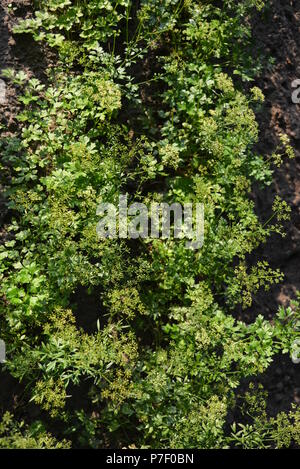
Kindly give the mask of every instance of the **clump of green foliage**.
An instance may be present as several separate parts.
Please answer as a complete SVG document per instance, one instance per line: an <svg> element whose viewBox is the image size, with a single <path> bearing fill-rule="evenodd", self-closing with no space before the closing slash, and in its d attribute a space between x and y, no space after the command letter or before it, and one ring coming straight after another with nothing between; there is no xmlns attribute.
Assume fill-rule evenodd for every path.
<svg viewBox="0 0 300 469"><path fill-rule="evenodd" d="M29 427L25 425L23 421L19 422L13 419L13 415L7 412L3 416L0 425L0 448L5 449L63 449L70 448L70 443L64 439L61 441L57 441L53 436L46 432L43 423L39 421L34 422Z"/></svg>
<svg viewBox="0 0 300 469"><path fill-rule="evenodd" d="M56 50L59 59L55 71L49 72L47 85L16 71L6 70L7 77L24 90L20 97L19 134L1 138L7 207L12 219L4 228L6 239L0 248L1 314L1 337L7 342L7 371L24 384L31 399L64 427L64 434L76 446L100 447L105 445L165 448L285 447L299 440L299 408L270 420L265 411L253 412L252 423L235 422L230 431L226 430L227 412L235 406L235 391L243 379L266 371L276 353L290 353L298 332L295 326L300 307L281 309L271 323L259 315L251 325L234 319L231 312L236 306L249 307L257 290L282 281L282 274L262 261L249 268L245 258L274 232L281 234L290 210L284 201L276 198L270 220L259 221L249 196L253 180L269 185L272 177L272 160L279 164L285 154L294 156L286 136L282 136L279 150L267 161L252 151L259 134L254 111L265 98L256 86L247 95L242 84L251 80L252 64L247 49L251 35L245 19L254 8L263 9L261 0L226 1L221 8L212 1L184 0L143 0L138 8L133 0L88 1L51 0L39 2L32 18L18 24L16 32L29 34ZM186 249L185 240L163 239L97 239L97 209L99 202L118 203L119 195L125 193L134 201L203 202L205 209L205 243L199 252ZM56 442L46 433L23 430L6 413L2 421L0 445L11 447L66 446L67 442ZM99 301L98 321L89 325L94 330L90 334L77 326L73 295L80 287ZM89 409L74 410L70 404L74 391L88 382ZM256 409L265 402L258 393L255 397L244 397ZM89 319L89 309L82 313Z"/></svg>

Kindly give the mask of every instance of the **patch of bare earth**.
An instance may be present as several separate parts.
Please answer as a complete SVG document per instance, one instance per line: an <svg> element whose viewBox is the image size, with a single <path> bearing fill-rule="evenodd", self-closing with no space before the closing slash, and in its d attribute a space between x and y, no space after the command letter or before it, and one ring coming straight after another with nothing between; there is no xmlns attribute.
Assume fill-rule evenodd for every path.
<svg viewBox="0 0 300 469"><path fill-rule="evenodd" d="M274 198L278 195L289 203L292 209L291 220L285 224L286 236L283 238L275 234L251 256L250 261L265 260L274 268L279 268L284 274L284 281L278 286L274 286L267 292L261 291L255 296L252 307L245 311L238 311L238 318L250 323L260 314L271 321L280 306L288 306L291 300L296 299L296 292L300 290L300 105L292 103L293 81L300 78L300 0L269 0L263 18L259 15L253 20L253 33L257 53L262 52L267 59L273 58L273 65L266 65L256 83L262 90L265 96L265 101L262 111L257 115L260 131L260 138L256 151L267 159L279 144L279 133L285 133L289 136L296 155L295 159L288 160L279 168L275 169L272 186L262 190L258 186L254 187L252 195L260 219L264 221L268 220ZM269 394L268 409L272 416L281 411L290 409L292 403L300 404L300 365L293 364L289 356L277 356L269 369L255 381L262 383Z"/></svg>

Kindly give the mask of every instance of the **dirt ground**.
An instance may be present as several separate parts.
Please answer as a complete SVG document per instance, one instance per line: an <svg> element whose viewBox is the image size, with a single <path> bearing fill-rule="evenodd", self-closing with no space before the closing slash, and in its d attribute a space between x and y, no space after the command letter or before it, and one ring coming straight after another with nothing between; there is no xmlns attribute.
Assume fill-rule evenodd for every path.
<svg viewBox="0 0 300 469"><path fill-rule="evenodd" d="M284 282L278 287L271 289L268 294L262 293L255 298L255 308L259 307L266 317L271 317L279 304L288 305L291 298L296 298L296 291L300 289L300 140L300 105L292 103L292 83L296 78L300 79L300 0L270 0L271 6L264 23L260 21L254 21L253 32L258 48L262 48L267 57L272 57L275 61L274 66L264 68L262 75L257 81L257 85L262 89L266 99L264 107L257 117L260 129L260 139L257 151L267 158L275 148L278 142L278 135L282 132L289 136L296 155L296 159L286 161L281 168L275 170L272 186L264 191L254 190L253 195L261 219L266 221L275 195L280 195L292 208L291 222L286 223L287 235L284 239L276 234L263 246L259 250L258 255L269 261L274 268L280 268L285 276Z"/></svg>
<svg viewBox="0 0 300 469"><path fill-rule="evenodd" d="M295 159L286 161L280 168L275 170L272 185L264 190L254 187L252 196L256 204L257 212L262 220L267 221L275 195L280 195L292 207L291 221L286 224L287 235L283 238L278 235L272 236L252 257L252 261L259 259L268 261L273 268L279 268L284 274L284 280L281 285L271 288L269 292L260 291L254 298L253 306L244 313L244 320L252 320L259 313L270 320L280 305L288 306L291 299L296 299L296 292L300 290L300 105L292 103L293 81L300 78L300 0L268 0L269 7L263 22L257 15L253 22L253 33L257 50L261 50L267 58L273 57L274 65L270 66L266 65L256 83L262 90L265 96L265 105L257 117L260 130L260 139L256 151L268 158L278 143L278 135L282 132L289 136L296 155ZM269 393L269 409L272 414L289 408L291 402L300 403L300 364L294 365L288 357L277 357L269 369L258 381L262 382Z"/></svg>
<svg viewBox="0 0 300 469"><path fill-rule="evenodd" d="M260 129L260 140L256 150L267 158L277 145L279 132L285 132L290 136L292 144L296 152L296 158L285 163L280 169L276 169L272 186L262 191L258 187L254 187L252 196L255 201L258 213L262 220L267 220L274 197L277 193L292 206L292 220L287 225L287 237L274 236L251 257L251 262L258 258L267 260L273 268L280 268L286 276L281 286L273 288L267 293L261 292L255 297L252 308L243 313L241 319L249 321L260 313L271 320L279 305L286 306L300 288L300 106L292 103L292 81L300 77L300 0L269 0L270 6L263 22L257 17L253 22L253 33L256 40L257 48L263 50L267 57L273 56L275 63L273 68L266 66L256 84L262 89L266 98L264 107L257 117ZM8 67L25 70L29 74L44 80L46 68L54 64L53 56L48 51L42 50L31 39L13 36L12 27L18 17L25 17L30 14L30 0L20 0L12 3L18 8L11 16L6 12L10 0L0 0L0 71ZM287 410L292 402L300 404L300 365L294 365L288 356L276 358L268 371L257 380L263 383L269 394L269 411L273 415L282 410ZM8 133L13 133L17 127L15 119L18 107L15 89L7 84L5 104L0 105L0 123L5 125ZM17 406L22 392L21 386L3 372L0 376L0 410L6 400L12 408ZM7 215L0 196L0 225L5 221Z"/></svg>

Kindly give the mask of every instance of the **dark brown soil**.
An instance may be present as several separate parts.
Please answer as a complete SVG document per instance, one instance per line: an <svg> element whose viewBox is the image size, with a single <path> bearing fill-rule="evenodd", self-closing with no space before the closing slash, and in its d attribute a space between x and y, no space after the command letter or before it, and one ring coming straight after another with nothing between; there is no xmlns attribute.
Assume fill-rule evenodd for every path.
<svg viewBox="0 0 300 469"><path fill-rule="evenodd" d="M282 132L288 135L295 150L296 158L285 162L281 168L275 170L273 185L264 191L255 190L253 195L261 220L267 220L275 195L279 195L288 202L292 209L291 222L286 224L287 236L283 238L275 234L265 245L260 248L257 257L264 258L275 268L280 268L285 276L284 282L278 287L272 288L268 294L261 292L255 299L254 313L260 312L270 319L279 305L288 305L291 299L296 297L296 293L300 288L300 118L300 105L292 103L292 82L300 76L300 0L271 0L266 15L265 22L255 21L253 27L253 32L258 48L262 48L267 57L272 57L275 61L274 66L265 68L257 84L265 94L266 102L262 112L257 115L260 128L260 140L257 151L268 158L278 143L278 135Z"/></svg>
<svg viewBox="0 0 300 469"><path fill-rule="evenodd" d="M292 209L291 220L286 225L287 236L283 238L275 234L252 256L251 261L266 260L274 268L279 268L285 275L282 285L271 288L269 292L261 291L255 296L252 307L238 315L240 319L251 322L260 314L271 320L280 305L288 306L291 299L296 299L296 292L300 290L300 105L292 103L292 82L300 76L300 0L270 0L262 22L260 15L253 22L253 32L257 52L263 52L267 60L273 58L275 64L271 66L266 64L256 84L262 89L266 99L263 109L257 116L260 130L260 139L256 151L268 158L279 142L279 135L282 131L289 136L296 155L295 159L286 161L280 168L275 169L272 185L264 190L254 187L252 196L256 204L257 212L262 220L268 220L274 197L278 195L288 202ZM288 356L280 356L275 359L271 367L258 379L269 392L269 410L272 415L281 410L288 410L292 402L300 404L300 365L294 365Z"/></svg>

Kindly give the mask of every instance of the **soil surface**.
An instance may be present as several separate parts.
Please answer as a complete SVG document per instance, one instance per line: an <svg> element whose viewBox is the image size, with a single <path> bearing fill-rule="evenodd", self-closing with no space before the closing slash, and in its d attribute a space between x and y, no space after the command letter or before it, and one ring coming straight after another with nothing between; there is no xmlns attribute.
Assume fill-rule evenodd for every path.
<svg viewBox="0 0 300 469"><path fill-rule="evenodd" d="M273 236L257 250L251 260L267 260L272 268L279 268L284 274L284 281L278 286L273 287L267 292L261 291L255 296L252 307L241 315L241 320L252 321L259 313L271 320L280 305L288 306L291 300L296 298L296 292L300 290L300 104L293 103L292 94L295 89L292 85L293 81L300 78L300 0L269 0L262 22L260 13L253 19L253 33L257 51L263 51L265 57L275 62L272 66L266 65L256 83L265 94L265 102L262 111L257 115L260 131L260 138L256 150L267 159L279 144L279 133L285 133L289 136L296 155L295 159L286 161L281 167L275 169L272 185L265 189L254 188L252 196L256 204L256 209L261 220L266 221L269 217L274 198L277 194L290 205L292 210L291 219L285 226L287 235L283 238L278 235ZM290 408L291 403L300 403L300 364L294 365L288 356L281 356L276 358L271 367L259 380L269 392L269 409L271 414Z"/></svg>
<svg viewBox="0 0 300 469"><path fill-rule="evenodd" d="M276 194L288 202L292 209L291 221L286 224L287 235L283 238L275 234L268 242L259 249L256 256L267 260L275 268L280 268L285 276L284 282L278 287L272 288L268 294L263 292L255 298L255 309L259 308L265 317L272 317L279 304L287 306L292 298L296 298L296 292L300 290L300 118L300 104L293 103L292 94L295 90L292 86L293 81L300 78L300 0L270 0L264 23L259 19L253 22L253 33L258 48L262 48L266 56L274 60L274 65L270 67L265 67L261 76L257 81L257 85L262 89L266 99L263 109L257 116L260 130L260 140L256 151L268 158L279 142L279 133L285 133L289 136L296 155L295 159L286 161L280 168L275 169L273 183L269 188L262 190L254 190L253 196L261 219L267 220Z"/></svg>
<svg viewBox="0 0 300 469"><path fill-rule="evenodd" d="M252 196L255 201L259 216L263 221L268 218L274 197L277 193L292 206L292 221L286 225L288 235L284 238L275 235L252 256L252 262L256 258L267 260L273 268L280 268L286 276L281 286L272 288L267 292L260 292L254 299L252 308L242 313L240 319L251 322L259 313L271 320L280 305L287 306L300 289L300 105L292 103L292 82L300 77L300 0L270 0L262 22L260 14L253 22L253 34L256 40L257 49L263 49L267 57L274 57L274 65L270 67L266 66L256 84L261 88L265 95L266 99L263 109L257 116L260 129L260 140L256 150L267 158L275 148L278 142L279 132L287 133L296 152L296 158L287 162L279 169L275 170L273 184L262 192L258 187L254 188ZM33 75L44 81L46 68L54 65L55 61L53 55L46 49L42 49L28 36L14 36L11 29L19 17L26 17L30 15L30 0L13 1L14 12L7 10L11 0L1 0L0 5L0 79L4 79L1 73L4 68L12 68L25 71L29 76ZM270 414L274 415L281 410L288 410L293 402L300 404L300 365L294 365L288 356L276 357L269 370L256 380L263 383L269 394L268 406ZM4 408L19 408L22 401L23 387L5 373L0 373L0 412ZM16 115L19 107L15 88L7 83L5 101L0 103L0 124L5 125L7 133L13 134L17 129ZM5 221L6 214L3 201L0 196L0 225ZM32 418L38 410L35 406L29 411Z"/></svg>

